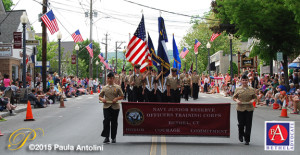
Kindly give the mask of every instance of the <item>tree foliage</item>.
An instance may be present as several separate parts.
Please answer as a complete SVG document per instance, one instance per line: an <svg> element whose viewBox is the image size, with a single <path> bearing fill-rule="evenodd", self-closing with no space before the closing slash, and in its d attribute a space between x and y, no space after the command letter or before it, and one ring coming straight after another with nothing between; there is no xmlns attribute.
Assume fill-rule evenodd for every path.
<svg viewBox="0 0 300 155"><path fill-rule="evenodd" d="M6 11L10 11L11 9L12 4L13 6L13 1L11 0L2 0L4 7Z"/></svg>
<svg viewBox="0 0 300 155"><path fill-rule="evenodd" d="M85 40L85 41L78 43L79 47L79 59L82 59L79 62L81 61L82 65L82 68L79 69L79 72L81 76L79 77L89 77L85 75L89 75L89 57L90 57L89 53L86 48L87 45L91 43L90 42L89 40ZM93 41L93 57L92 61L93 69L93 78L96 78L97 74L97 68L99 72L99 69L100 65L97 66L96 63L97 59L99 61L98 55L100 54L100 48L99 43ZM76 52L74 48L73 54L76 54ZM85 67L88 66L87 68ZM76 72L76 69L75 70Z"/></svg>
<svg viewBox="0 0 300 155"><path fill-rule="evenodd" d="M233 70L233 75L238 74L238 67L236 63L234 62L232 62ZM231 69L229 65L228 73L230 76Z"/></svg>
<svg viewBox="0 0 300 155"><path fill-rule="evenodd" d="M193 26L188 31L181 42L180 43L180 47L181 47L180 51L182 51L183 47L184 47L188 48L189 52L186 56L184 61L183 59L182 64L182 69L186 68L188 70L193 62L193 69L196 69L196 56L194 52L194 48L195 40L196 39L201 43L202 43L199 47L198 51L199 51L197 58L198 59L197 63L198 67L198 73L201 73L207 70L208 70L208 50L206 47L206 45L210 39L211 36L213 32L210 28L210 26L214 25L215 23L209 20L192 20ZM228 35L222 34L212 42L210 42L211 46L210 51L210 55L212 55L217 52L221 50L223 50L225 55L230 53L230 42L227 36ZM236 37L233 41L233 53L237 53L238 47L240 43L240 42ZM206 18L213 19L215 19L214 15L210 12L203 16Z"/></svg>
<svg viewBox="0 0 300 155"><path fill-rule="evenodd" d="M234 24L237 29L236 35L240 35L249 38L255 38L259 40L255 45L251 55L258 55L260 59L266 60L275 58L276 52L283 52L283 64L285 75L285 79L288 79L287 75L288 69L287 65L288 63L288 56L293 55L296 53L299 53L300 45L300 37L299 32L300 24L296 21L296 17L293 11L284 3L288 0L275 0L271 2L262 0L216 0L216 4L220 7L216 8L219 11L216 15L219 20L226 23L229 19L230 24ZM288 80L285 80L287 86L288 84Z"/></svg>
<svg viewBox="0 0 300 155"><path fill-rule="evenodd" d="M54 41L50 41L52 42L47 42L47 61L50 61L50 69L51 67L52 71L54 71L58 72L58 43ZM38 45L37 48L37 52L38 50L36 57L37 55L37 61L42 61L42 44ZM38 40L39 40L40 43L42 43L42 37L36 36L35 35L35 39ZM63 53L64 49L63 50L62 48L61 53Z"/></svg>

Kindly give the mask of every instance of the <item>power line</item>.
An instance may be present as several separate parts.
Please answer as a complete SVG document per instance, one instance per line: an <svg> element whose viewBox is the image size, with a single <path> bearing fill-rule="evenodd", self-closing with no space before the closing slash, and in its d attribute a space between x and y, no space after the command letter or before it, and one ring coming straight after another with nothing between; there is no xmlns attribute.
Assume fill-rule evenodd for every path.
<svg viewBox="0 0 300 155"><path fill-rule="evenodd" d="M127 0L123 0L123 1L137 5L141 6L155 10L156 10L172 14L174 14L187 17L194 18L198 18L202 19L215 21L219 21L219 20L207 18L199 17L192 16L180 13L178 13L170 11L160 9L148 6L138 3Z"/></svg>

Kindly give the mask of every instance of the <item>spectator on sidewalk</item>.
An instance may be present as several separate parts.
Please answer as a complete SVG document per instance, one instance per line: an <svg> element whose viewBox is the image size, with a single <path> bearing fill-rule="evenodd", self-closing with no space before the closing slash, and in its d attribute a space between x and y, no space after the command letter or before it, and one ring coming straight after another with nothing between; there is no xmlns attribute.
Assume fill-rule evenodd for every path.
<svg viewBox="0 0 300 155"><path fill-rule="evenodd" d="M6 108L9 112L11 116L17 115L11 110L15 110L17 106L15 106L11 104L10 103L10 99L6 97L3 97L4 93L0 90L0 107L2 107Z"/></svg>
<svg viewBox="0 0 300 155"><path fill-rule="evenodd" d="M12 81L9 79L9 75L8 74L4 74L4 76L3 83L5 88L4 89L7 87L11 86Z"/></svg>
<svg viewBox="0 0 300 155"><path fill-rule="evenodd" d="M298 89L296 93L295 91L295 95L292 96L291 99L293 107L293 112L290 114L299 114L300 108L300 90Z"/></svg>

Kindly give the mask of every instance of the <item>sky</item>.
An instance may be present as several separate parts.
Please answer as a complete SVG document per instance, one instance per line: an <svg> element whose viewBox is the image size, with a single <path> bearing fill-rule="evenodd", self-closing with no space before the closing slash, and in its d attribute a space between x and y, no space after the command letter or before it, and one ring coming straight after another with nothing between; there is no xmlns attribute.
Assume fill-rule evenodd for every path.
<svg viewBox="0 0 300 155"><path fill-rule="evenodd" d="M158 18L161 14L165 21L165 25L169 41L167 44L167 49L172 49L172 39L174 34L178 48L180 49L179 44L180 42L192 25L190 23L191 18L165 12L160 12L156 10L126 2L125 0L93 0L93 10L97 13L97 17L93 17L93 22L92 39L97 42L104 42L105 34L109 34L108 39L108 51L110 52L115 51L115 41L124 42L120 47L123 49L129 43L129 33L133 35L141 19L143 11L146 30L150 35L154 45L157 49L158 41ZM85 12L89 12L90 8L90 0L47 0L50 4L48 10L52 9L58 21L58 25L62 35L62 41L73 41L71 34L73 34L78 28L84 39L90 38L90 22L89 17L85 17ZM209 11L211 0L132 0L128 0L130 1L155 8L192 16L194 15L198 15L202 16L204 13ZM42 32L41 24L38 19L38 14L42 13L42 0L13 0L13 3L18 5L11 7L15 10L26 10L30 22L37 34ZM57 41L57 33L51 35L49 31L47 31L49 39L52 41ZM100 44L101 49L105 49L105 45Z"/></svg>

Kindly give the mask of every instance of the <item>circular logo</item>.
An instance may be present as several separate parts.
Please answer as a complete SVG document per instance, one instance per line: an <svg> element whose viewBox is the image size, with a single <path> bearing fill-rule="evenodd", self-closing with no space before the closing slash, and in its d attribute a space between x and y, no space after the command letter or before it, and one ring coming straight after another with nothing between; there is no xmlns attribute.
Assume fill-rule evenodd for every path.
<svg viewBox="0 0 300 155"><path fill-rule="evenodd" d="M136 108L132 108L132 109L127 110L126 115L126 119L129 124L134 125L140 125L144 120L144 116L141 110Z"/></svg>
<svg viewBox="0 0 300 155"><path fill-rule="evenodd" d="M268 135L270 140L274 143L278 144L282 143L286 140L288 136L288 132L286 128L283 126L278 124L273 126L269 129Z"/></svg>

